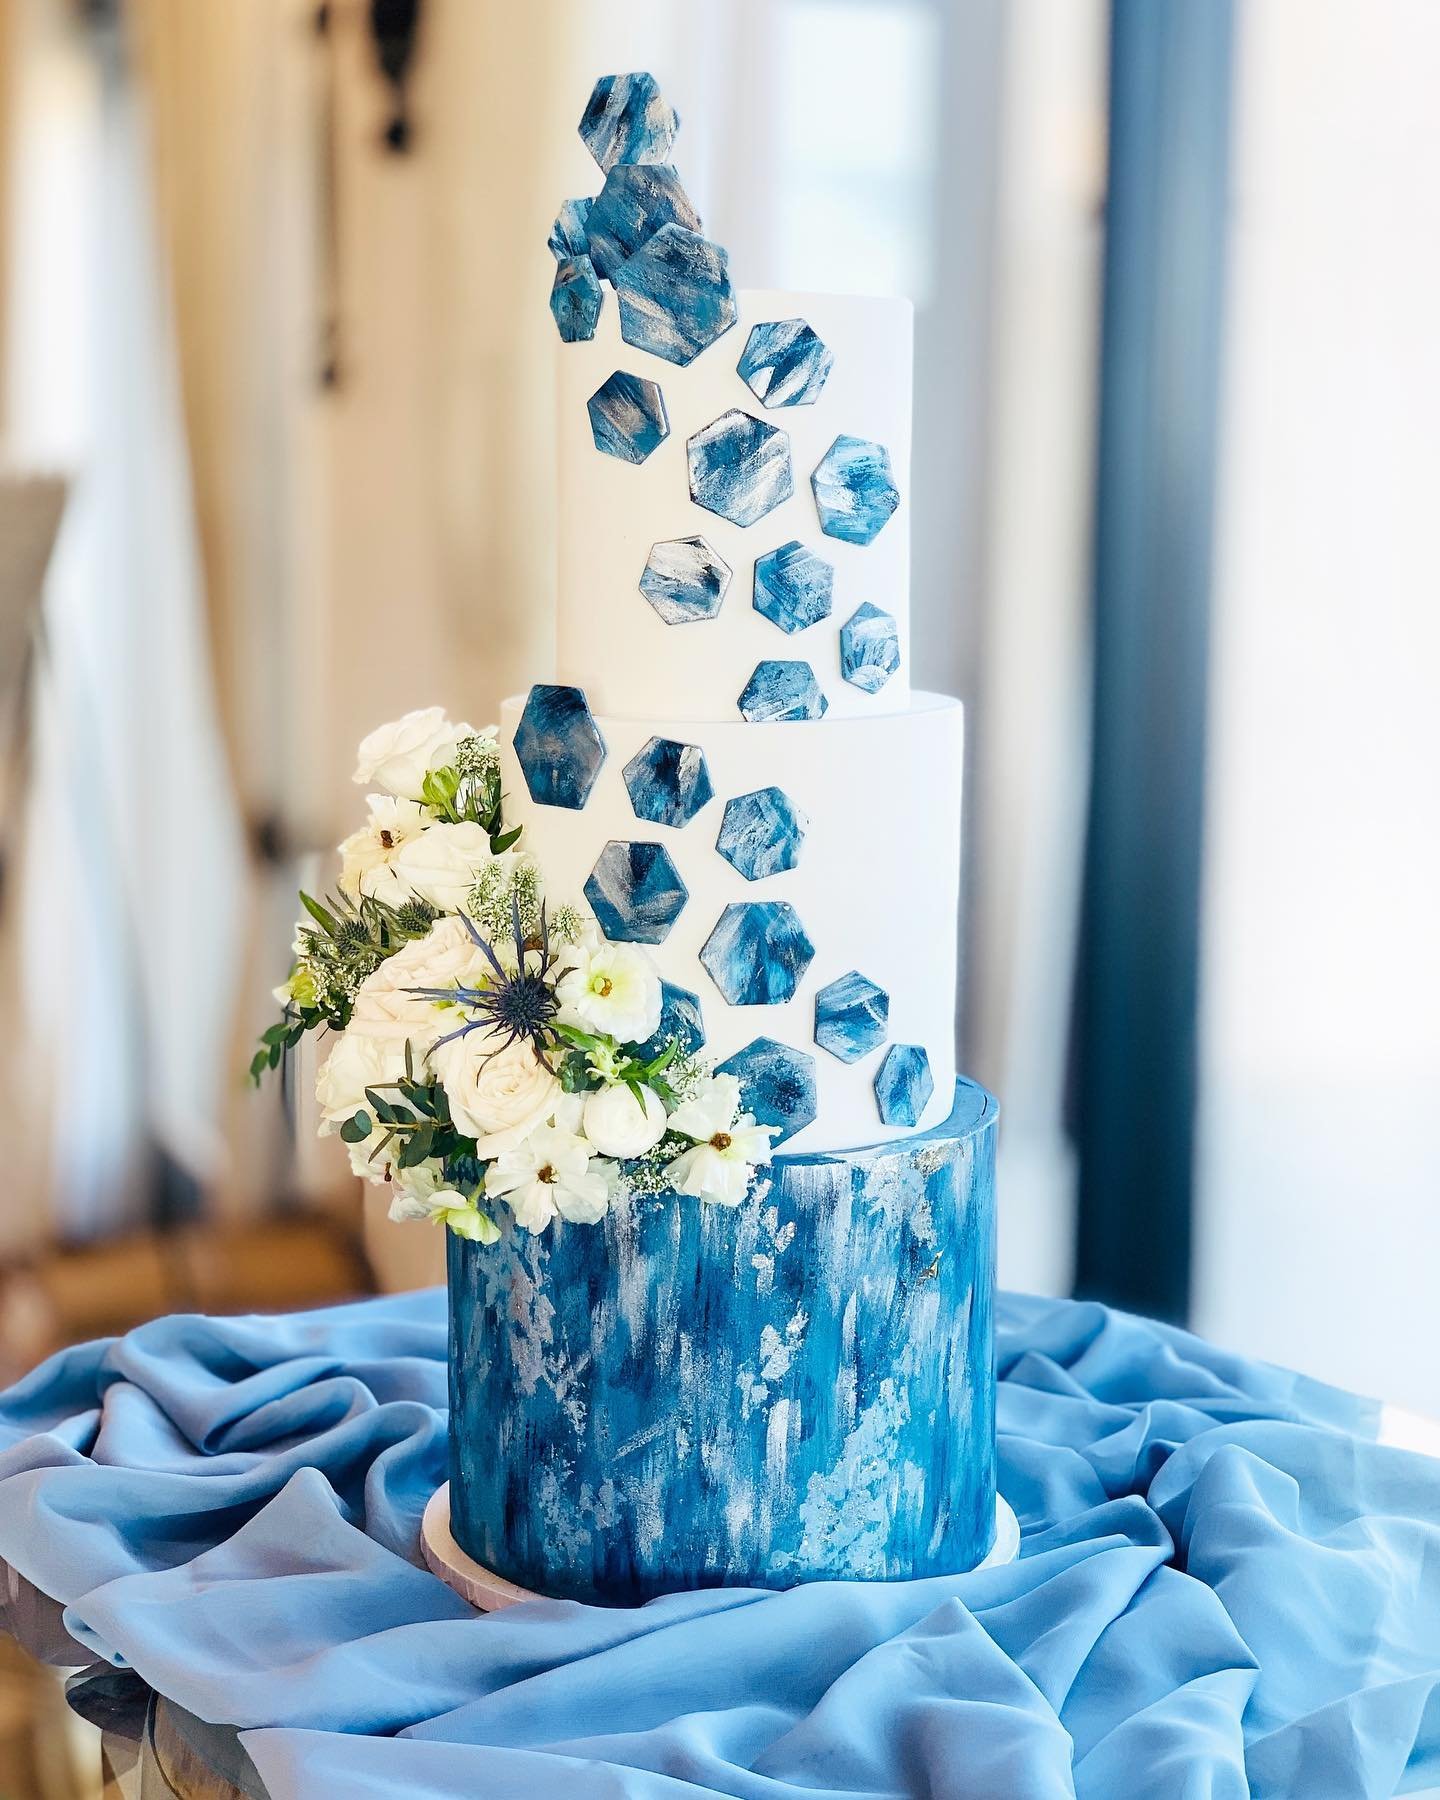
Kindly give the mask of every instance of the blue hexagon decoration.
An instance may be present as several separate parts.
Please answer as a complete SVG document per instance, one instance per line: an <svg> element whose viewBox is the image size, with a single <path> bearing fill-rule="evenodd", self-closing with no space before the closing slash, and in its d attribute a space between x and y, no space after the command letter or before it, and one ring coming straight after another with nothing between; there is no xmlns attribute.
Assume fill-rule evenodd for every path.
<svg viewBox="0 0 1440 1800"><path fill-rule="evenodd" d="M912 1127L917 1125L933 1093L934 1085L926 1051L920 1045L896 1044L886 1053L875 1076L874 1087L881 1120L885 1125Z"/></svg>
<svg viewBox="0 0 1440 1800"><path fill-rule="evenodd" d="M668 157L680 124L677 113L664 98L652 75L644 71L601 77L594 85L577 130L596 163L607 172L618 164L664 162Z"/></svg>
<svg viewBox="0 0 1440 1800"><path fill-rule="evenodd" d="M657 231L613 273L623 341L683 367L732 327L738 315L725 250L680 224L667 224Z"/></svg>
<svg viewBox="0 0 1440 1800"><path fill-rule="evenodd" d="M587 222L593 201L590 197L565 200L559 210L548 240L548 247L557 262L579 256L588 256Z"/></svg>
<svg viewBox="0 0 1440 1800"><path fill-rule="evenodd" d="M557 263L550 300L550 307L562 342L569 343L589 341L594 338L603 304L603 288L588 257L580 255L563 259Z"/></svg>
<svg viewBox="0 0 1440 1800"><path fill-rule="evenodd" d="M654 735L624 766L624 778L636 816L651 822L677 828L685 826L715 793L702 748Z"/></svg>
<svg viewBox="0 0 1440 1800"><path fill-rule="evenodd" d="M674 223L696 233L701 229L700 217L683 188L676 168L663 164L619 165L610 172L588 215L587 226L587 249L599 275L614 283L623 264L665 226Z"/></svg>
<svg viewBox="0 0 1440 1800"><path fill-rule="evenodd" d="M819 990L815 997L815 1042L843 1062L853 1063L883 1042L888 1030L889 998L885 990L854 970Z"/></svg>
<svg viewBox="0 0 1440 1800"><path fill-rule="evenodd" d="M808 323L798 318L757 324L751 331L737 368L742 378L767 408L814 404L822 389L833 365L833 354Z"/></svg>
<svg viewBox="0 0 1440 1800"><path fill-rule="evenodd" d="M665 939L688 899L688 892L666 850L657 843L610 840L603 849L583 891L607 939L656 945Z"/></svg>
<svg viewBox="0 0 1440 1800"><path fill-rule="evenodd" d="M809 821L780 788L771 786L730 799L726 803L715 848L748 880L755 881L796 867Z"/></svg>
<svg viewBox="0 0 1440 1800"><path fill-rule="evenodd" d="M811 485L822 531L835 538L858 545L869 545L894 513L900 498L893 477L888 451L877 443L843 435L837 437L812 474Z"/></svg>
<svg viewBox="0 0 1440 1800"><path fill-rule="evenodd" d="M655 383L622 371L615 371L587 401L594 444L599 451L635 465L644 461L669 434L668 415L660 387Z"/></svg>
<svg viewBox="0 0 1440 1800"><path fill-rule="evenodd" d="M834 572L832 565L794 539L755 560L753 600L754 609L788 634L806 628L830 615Z"/></svg>
<svg viewBox="0 0 1440 1800"><path fill-rule="evenodd" d="M788 434L738 409L731 409L688 439L687 448L690 494L697 504L741 527L753 524L793 494L793 477Z"/></svg>
<svg viewBox="0 0 1440 1800"><path fill-rule="evenodd" d="M792 904L782 901L749 901L728 904L702 949L699 958L725 999L735 1006L778 1004L790 1001L814 954L814 948Z"/></svg>
<svg viewBox="0 0 1440 1800"><path fill-rule="evenodd" d="M717 1066L717 1073L733 1074L740 1082L742 1108L754 1116L758 1124L779 1127L771 1145L782 1144L815 1120L818 1111L814 1057L769 1037L759 1037Z"/></svg>
<svg viewBox="0 0 1440 1800"><path fill-rule="evenodd" d="M677 1043L679 1054L693 1054L704 1046L706 1038L699 997L689 990L662 980L661 987L661 1020L656 1032L638 1048L636 1054L642 1060L650 1060L659 1055L673 1039Z"/></svg>
<svg viewBox="0 0 1440 1800"><path fill-rule="evenodd" d="M869 693L876 693L899 668L900 656L897 625L893 616L865 601L841 628L840 637L841 671L845 680Z"/></svg>
<svg viewBox="0 0 1440 1800"><path fill-rule="evenodd" d="M652 548L639 584L641 592L665 623L674 625L714 618L718 613L733 572L701 536L658 542Z"/></svg>
<svg viewBox="0 0 1440 1800"><path fill-rule="evenodd" d="M738 700L739 711L747 721L757 723L813 720L823 717L828 709L828 699L821 690L808 661L766 660L759 663Z"/></svg>
<svg viewBox="0 0 1440 1800"><path fill-rule="evenodd" d="M532 800L538 804L576 810L585 806L607 753L582 689L570 686L536 684L530 691L514 739L514 748Z"/></svg>

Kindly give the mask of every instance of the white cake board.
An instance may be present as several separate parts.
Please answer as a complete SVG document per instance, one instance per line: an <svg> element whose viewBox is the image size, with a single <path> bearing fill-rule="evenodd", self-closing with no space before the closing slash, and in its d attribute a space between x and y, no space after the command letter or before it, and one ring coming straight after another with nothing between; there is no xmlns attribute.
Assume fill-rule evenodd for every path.
<svg viewBox="0 0 1440 1800"><path fill-rule="evenodd" d="M493 1574L464 1552L453 1536L450 1520L449 1482L433 1493L423 1516L420 1541L423 1557L430 1570L469 1603L484 1611L495 1611L520 1602L546 1598ZM997 1494L995 1540L989 1553L976 1568L983 1569L1005 1565L1017 1558L1020 1542L1019 1522L1009 1504Z"/></svg>

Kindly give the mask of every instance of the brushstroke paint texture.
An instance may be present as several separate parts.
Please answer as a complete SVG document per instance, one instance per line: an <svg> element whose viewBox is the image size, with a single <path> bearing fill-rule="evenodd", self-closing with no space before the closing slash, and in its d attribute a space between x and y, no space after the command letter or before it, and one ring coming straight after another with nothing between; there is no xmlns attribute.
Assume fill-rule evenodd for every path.
<svg viewBox="0 0 1440 1800"><path fill-rule="evenodd" d="M675 625L714 618L718 613L733 572L702 536L661 541L653 545L639 583L640 591L665 623Z"/></svg>
<svg viewBox="0 0 1440 1800"><path fill-rule="evenodd" d="M689 898L687 889L667 851L657 843L608 841L584 885L584 894L608 940L656 944L663 942Z"/></svg>
<svg viewBox="0 0 1440 1800"><path fill-rule="evenodd" d="M752 525L794 494L789 434L738 409L731 409L686 440L690 497L702 507L744 528Z"/></svg>
<svg viewBox="0 0 1440 1800"><path fill-rule="evenodd" d="M994 1100L962 1080L951 1117L938 1129L873 1149L777 1158L759 1195L734 1211L666 1198L626 1202L597 1227L558 1225L539 1237L511 1229L494 1248L450 1236L452 1525L463 1549L501 1576L533 1590L588 1602L630 1605L676 1589L729 1585L778 1588L818 1579L907 1580L965 1570L989 1552L995 1515Z"/></svg>
<svg viewBox="0 0 1440 1800"><path fill-rule="evenodd" d="M796 319L758 323L751 331L736 370L766 408L814 404L833 366L834 354L804 320Z"/></svg>
<svg viewBox="0 0 1440 1800"><path fill-rule="evenodd" d="M654 77L645 71L604 76L595 82L578 127L580 137L601 169L608 172L618 164L666 162L680 124L676 110L666 101Z"/></svg>
<svg viewBox="0 0 1440 1800"><path fill-rule="evenodd" d="M618 304L622 339L628 344L684 367L734 325L738 312L725 250L680 224L666 224L612 272Z"/></svg>

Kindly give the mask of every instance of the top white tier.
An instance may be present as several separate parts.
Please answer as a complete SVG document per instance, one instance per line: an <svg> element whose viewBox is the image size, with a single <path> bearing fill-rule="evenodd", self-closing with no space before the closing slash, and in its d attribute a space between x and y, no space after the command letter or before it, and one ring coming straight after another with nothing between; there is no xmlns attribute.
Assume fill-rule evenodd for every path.
<svg viewBox="0 0 1440 1800"><path fill-rule="evenodd" d="M615 296L608 288L597 334L587 343L559 344L559 473L557 679L584 690L595 713L717 722L739 718L737 700L759 661L808 660L829 702L829 717L879 715L904 710L909 694L909 508L912 390L912 307L901 299L740 290L738 323L683 369L621 342ZM690 500L685 440L733 407L744 410L790 435L794 495L749 528L737 527ZM810 474L840 434L875 441L887 448L900 498L898 508L871 544L862 547L821 534ZM805 319L834 352L833 370L815 404L765 409L735 370L752 327L760 321ZM713 619L667 625L643 596L638 585L654 543L699 535L733 571L723 603ZM755 559L796 539L834 566L831 616L791 635L752 607ZM596 450L587 409L588 398L618 369L660 384L670 433L642 464L634 465ZM898 626L900 669L873 695L841 678L839 628L864 601L892 614Z"/></svg>

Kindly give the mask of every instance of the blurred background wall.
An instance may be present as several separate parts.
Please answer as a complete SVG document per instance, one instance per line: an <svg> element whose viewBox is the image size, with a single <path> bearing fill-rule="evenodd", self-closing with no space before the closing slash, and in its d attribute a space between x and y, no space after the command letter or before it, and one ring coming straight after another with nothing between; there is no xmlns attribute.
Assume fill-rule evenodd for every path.
<svg viewBox="0 0 1440 1800"><path fill-rule="evenodd" d="M1436 184L1440 23L1423 0L1153 0L740 0L707 9L646 0L423 0L412 44L382 30L408 9L358 0L0 0L0 293L3 468L69 483L5 832L6 1084L22 1105L0 1217L0 1253L263 1225L280 1207L351 1230L355 1185L238 1076L285 962L296 882L350 827L352 745L372 723L434 701L479 724L549 666L552 600L550 217L590 171L573 129L596 73L647 66L681 109L681 172L742 284L909 293L916 302L915 678L967 699L970 735L962 1040L966 1062L1005 1102L1002 1279L1067 1292L1085 1246L1110 1245L1086 1289L1182 1311L1223 1340L1440 1412L1440 1361L1428 1293L1440 1160L1429 1125L1440 1069L1433 508L1440 440ZM1216 405L1212 449L1164 430L1179 414L1165 385L1149 396L1159 431L1139 506L1203 532L1203 562L1161 532L1129 628L1163 631L1183 589L1211 648L1174 671L1197 721L1193 844L1143 728L1117 763L1102 707L1118 614L1095 520L1125 515L1101 436L1124 425L1105 325L1126 305L1159 322L1139 366L1182 371ZM1158 868L1197 869L1193 969L1146 963L1151 941L1188 942L1131 891L1093 918L1095 819L1124 811L1151 764L1137 854ZM1099 1036L1076 1003L1101 925L1164 1030ZM1083 1095L1118 1088L1107 1136L1144 1148L1148 1126L1184 1150L1159 1191L1141 1154L1105 1178ZM1126 261L1106 204L1163 170L1184 181L1145 200L1171 234ZM398 1283L434 1272L434 1241L393 1228L370 1235L379 1279ZM1189 107L1213 126L1203 166L1152 138ZM1203 15L1223 20L1204 93L1184 40ZM1178 1269L1183 1305L1170 1307L1150 1262ZM1135 650L1139 691L1159 676Z"/></svg>

